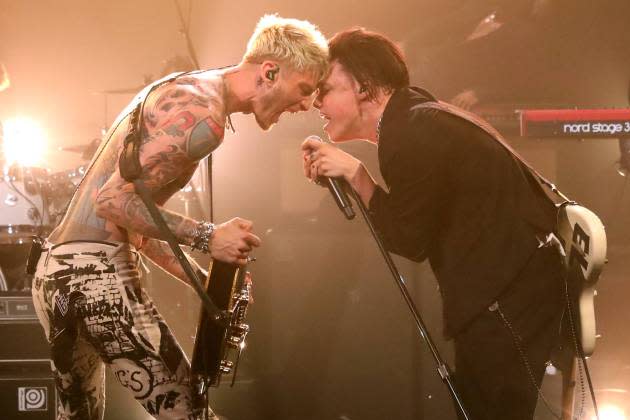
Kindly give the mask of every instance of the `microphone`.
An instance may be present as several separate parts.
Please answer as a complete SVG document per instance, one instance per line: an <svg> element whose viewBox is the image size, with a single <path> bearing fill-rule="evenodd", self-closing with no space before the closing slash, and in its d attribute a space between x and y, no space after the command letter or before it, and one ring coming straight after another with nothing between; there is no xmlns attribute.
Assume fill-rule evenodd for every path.
<svg viewBox="0 0 630 420"><path fill-rule="evenodd" d="M327 186L337 205L347 219L351 220L356 216L350 200L343 187L344 179L340 177L330 177L320 176L317 180L318 183L323 183ZM306 138L308 139L322 142L324 142L319 136L311 135Z"/></svg>

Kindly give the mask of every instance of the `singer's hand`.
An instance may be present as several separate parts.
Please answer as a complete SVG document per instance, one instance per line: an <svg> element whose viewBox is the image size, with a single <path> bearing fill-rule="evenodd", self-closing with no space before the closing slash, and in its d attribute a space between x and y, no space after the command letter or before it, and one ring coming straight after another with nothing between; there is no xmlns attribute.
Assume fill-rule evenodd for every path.
<svg viewBox="0 0 630 420"><path fill-rule="evenodd" d="M361 165L360 161L349 154L339 149L333 145L313 139L307 139L302 143L303 159L303 168L305 176L312 181L316 180L319 176L334 177L343 177L350 183Z"/></svg>

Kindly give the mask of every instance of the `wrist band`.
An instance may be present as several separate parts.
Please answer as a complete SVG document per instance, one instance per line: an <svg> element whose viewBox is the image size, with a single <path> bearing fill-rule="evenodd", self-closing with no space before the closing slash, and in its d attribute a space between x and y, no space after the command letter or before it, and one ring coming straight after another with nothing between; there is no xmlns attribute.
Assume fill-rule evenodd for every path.
<svg viewBox="0 0 630 420"><path fill-rule="evenodd" d="M212 235L215 229L215 225L212 223L204 221L200 221L198 224L193 237L191 248L199 250L204 253L209 253L210 251L209 246Z"/></svg>

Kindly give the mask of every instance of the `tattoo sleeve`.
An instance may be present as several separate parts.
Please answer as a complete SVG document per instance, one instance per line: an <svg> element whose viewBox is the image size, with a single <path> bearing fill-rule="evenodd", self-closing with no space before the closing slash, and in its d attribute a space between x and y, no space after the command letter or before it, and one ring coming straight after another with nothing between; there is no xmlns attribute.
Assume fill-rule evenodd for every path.
<svg viewBox="0 0 630 420"><path fill-rule="evenodd" d="M207 119L199 122L192 130L187 142L187 153L190 158L196 160L202 159L216 149L220 144L223 134L222 128L217 125L212 118L207 118Z"/></svg>
<svg viewBox="0 0 630 420"><path fill-rule="evenodd" d="M143 168L142 178L157 204L161 206L179 189L189 180L197 166L199 160L219 145L223 135L223 127L214 122L225 118L222 112L224 108L216 89L211 87L202 87L195 78L186 78L156 93L156 98L148 97L144 117L144 133L140 150L140 162ZM98 216L106 219L125 229L134 231L144 236L158 239L162 236L145 205L137 194L133 185L123 180L117 170L96 194L96 211ZM168 226L180 243L191 244L198 223L190 218L161 208L160 210Z"/></svg>
<svg viewBox="0 0 630 420"><path fill-rule="evenodd" d="M148 239L143 244L140 250L144 255L165 271L187 284L190 284L190 280L185 273L176 257L173 255L172 251L166 242L155 239ZM207 274L192 257L186 255L193 268L197 273L200 278L198 280L204 281Z"/></svg>
<svg viewBox="0 0 630 420"><path fill-rule="evenodd" d="M97 196L97 215L107 219L119 226L128 230L132 230L150 238L162 238L161 233L141 198L136 194L133 184L126 183L111 194L107 186ZM169 228L175 235L180 244L191 244L197 224L195 220L160 207L161 213Z"/></svg>

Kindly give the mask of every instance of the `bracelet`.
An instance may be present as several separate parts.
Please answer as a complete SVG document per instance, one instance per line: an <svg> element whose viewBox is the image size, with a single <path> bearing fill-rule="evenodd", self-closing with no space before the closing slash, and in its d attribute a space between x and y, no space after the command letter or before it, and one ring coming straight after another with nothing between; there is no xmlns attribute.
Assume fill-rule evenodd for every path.
<svg viewBox="0 0 630 420"><path fill-rule="evenodd" d="M210 251L209 247L211 238L215 230L215 226L212 222L200 221L198 224L194 234L191 246L192 250L196 249L204 253L209 253Z"/></svg>

